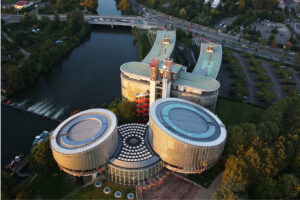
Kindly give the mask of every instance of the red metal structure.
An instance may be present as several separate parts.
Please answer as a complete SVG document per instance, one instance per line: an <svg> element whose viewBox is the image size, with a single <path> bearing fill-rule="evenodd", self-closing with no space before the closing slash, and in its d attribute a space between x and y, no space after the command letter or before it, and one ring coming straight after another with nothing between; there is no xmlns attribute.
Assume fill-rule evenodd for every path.
<svg viewBox="0 0 300 200"><path fill-rule="evenodd" d="M138 93L136 96L136 104L137 122L142 123L147 123L149 119L148 112L149 114L149 105L150 97L148 92L144 92L146 93Z"/></svg>

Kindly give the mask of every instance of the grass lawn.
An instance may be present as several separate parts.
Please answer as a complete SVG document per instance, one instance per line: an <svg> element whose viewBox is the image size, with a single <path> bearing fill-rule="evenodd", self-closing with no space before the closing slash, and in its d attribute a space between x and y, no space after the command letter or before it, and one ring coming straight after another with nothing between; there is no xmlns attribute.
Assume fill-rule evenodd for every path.
<svg viewBox="0 0 300 200"><path fill-rule="evenodd" d="M193 174L187 175L187 178L192 181L206 188L210 188L209 187L218 175L224 170L224 165L222 161L218 162L218 163L208 170L203 172L204 173L198 174Z"/></svg>
<svg viewBox="0 0 300 200"><path fill-rule="evenodd" d="M216 110L216 114L222 121L226 126L231 125L236 125L243 122L250 122L257 123L261 120L261 115L264 110L263 108L249 104L247 104L240 102L219 97L217 103Z"/></svg>
<svg viewBox="0 0 300 200"><path fill-rule="evenodd" d="M70 179L66 173L62 172L58 172L56 176L52 174L38 174L38 175L30 184L30 188L33 192L38 193L42 196L43 199L57 199L61 198L70 192L76 187L76 183Z"/></svg>
<svg viewBox="0 0 300 200"><path fill-rule="evenodd" d="M120 199L127 199L127 194L131 192L135 194L135 188L133 187L124 187L116 185L111 182L103 180L102 183L103 183L101 187L97 188L93 185L91 185L87 187L82 189L70 197L69 199L117 199L114 197L114 193L117 191L121 191L122 193L122 198ZM103 190L106 186L110 187L112 190L113 191L109 194L105 194L103 191Z"/></svg>

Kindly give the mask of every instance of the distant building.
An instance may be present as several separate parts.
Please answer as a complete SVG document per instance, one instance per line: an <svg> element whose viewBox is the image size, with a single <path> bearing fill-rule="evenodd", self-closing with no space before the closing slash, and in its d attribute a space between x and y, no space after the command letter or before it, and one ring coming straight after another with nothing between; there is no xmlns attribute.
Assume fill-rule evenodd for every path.
<svg viewBox="0 0 300 200"><path fill-rule="evenodd" d="M147 113L149 106L156 100L160 98L175 97L186 99L203 106L214 112L220 85L216 78L219 71L222 59L222 47L220 44L206 43L202 43L200 55L195 67L193 73L187 72L187 67L175 63L170 58L174 48L176 39L176 31L157 31L156 39L154 44L148 55L144 58L142 62L131 62L125 63L120 67L121 75L122 97L129 101L136 102L138 114L143 118L144 114L143 109Z"/></svg>
<svg viewBox="0 0 300 200"><path fill-rule="evenodd" d="M217 8L220 3L220 0L214 0L212 4L211 5L212 8Z"/></svg>
<svg viewBox="0 0 300 200"><path fill-rule="evenodd" d="M210 1L211 5L211 8L215 8L213 9L217 8L220 3L220 0L205 0L204 4L208 4Z"/></svg>
<svg viewBox="0 0 300 200"><path fill-rule="evenodd" d="M25 1L18 1L15 5L15 9L21 10L22 9L29 7L33 5L33 2Z"/></svg>
<svg viewBox="0 0 300 200"><path fill-rule="evenodd" d="M278 0L278 7L282 9L286 8L285 7L285 5L284 0Z"/></svg>

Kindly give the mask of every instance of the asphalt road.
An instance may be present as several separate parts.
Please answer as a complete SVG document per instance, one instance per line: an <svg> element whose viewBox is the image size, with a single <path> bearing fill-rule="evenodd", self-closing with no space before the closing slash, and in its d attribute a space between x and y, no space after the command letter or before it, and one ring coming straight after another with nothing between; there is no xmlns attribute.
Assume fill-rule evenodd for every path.
<svg viewBox="0 0 300 200"><path fill-rule="evenodd" d="M293 65L296 55L292 55L287 52L280 49L276 49L269 46L263 46L257 43L252 43L249 41L243 39L241 40L237 37L222 33L218 33L215 29L210 28L196 24L191 24L190 22L175 18L149 9L139 4L133 0L131 0L132 2L133 9L139 10L140 12L145 13L145 17L143 18L132 16L132 20L139 20L143 23L149 25L160 27L167 26L177 28L181 28L182 30L189 31L193 32L193 34L202 35L216 42L220 43L224 46L234 50L248 53L267 59ZM2 18L9 22L15 22L19 21L22 16L10 15L2 15ZM107 16L100 16L103 18L127 19L131 17L123 16L117 17ZM61 20L65 20L67 15L60 15ZM48 15L51 20L54 16ZM41 15L36 15L40 18L41 18ZM189 29L188 26L192 26Z"/></svg>
<svg viewBox="0 0 300 200"><path fill-rule="evenodd" d="M280 62L293 65L296 57L295 55L291 55L287 52L286 52L281 49L276 49L269 46L263 46L257 43L254 43L247 40L241 39L241 40L237 37L222 33L218 33L215 29L210 28L196 24L194 24L184 20L178 19L150 9L138 3L134 0L130 0L134 10L138 10L142 13L146 13L145 16L148 22L155 22L159 24L164 25L171 27L172 26L175 28L180 28L184 30L193 32L195 34L200 35L204 35L208 38L216 42L223 44L223 46L239 51L245 52L261 57L275 61L280 61ZM191 28L187 27L191 24Z"/></svg>

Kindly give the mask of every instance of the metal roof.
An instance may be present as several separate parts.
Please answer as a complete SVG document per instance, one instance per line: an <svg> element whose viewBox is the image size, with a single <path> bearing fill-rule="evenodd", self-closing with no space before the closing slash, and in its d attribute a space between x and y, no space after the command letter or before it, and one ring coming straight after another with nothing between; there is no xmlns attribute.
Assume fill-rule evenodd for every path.
<svg viewBox="0 0 300 200"><path fill-rule="evenodd" d="M205 43L201 43L201 48L199 57L197 62L193 71L193 73L200 75L208 76L214 78L215 80L217 76L221 65L222 59L222 46L219 44ZM209 46L213 46L214 50L213 49L213 53L206 52L206 47Z"/></svg>
<svg viewBox="0 0 300 200"><path fill-rule="evenodd" d="M118 133L121 139L121 143L120 144L119 149L115 155L109 162L114 165L122 168L133 169L139 169L152 166L152 165L157 163L157 162L161 161L159 157L152 151L151 147L149 147L147 134L148 132L148 125L141 124L137 123L133 123L129 124L125 124L118 127Z"/></svg>
<svg viewBox="0 0 300 200"><path fill-rule="evenodd" d="M191 102L182 99L174 98L164 98L158 100L151 104L150 109L150 117L159 128L167 134L172 137L184 143L185 143L197 146L215 146L221 144L226 138L226 130L224 124L211 112L203 107Z"/></svg>
<svg viewBox="0 0 300 200"><path fill-rule="evenodd" d="M91 149L99 145L109 137L112 135L117 125L117 119L114 113L108 110L104 109L91 109L84 111L80 112L68 118L61 123L53 132L50 138L50 144L52 149L58 152L65 154L74 154L83 152Z"/></svg>
<svg viewBox="0 0 300 200"><path fill-rule="evenodd" d="M186 86L192 88L199 89L207 91L213 91L217 90L220 86L219 82L216 80L212 78L206 76L198 75L193 73L185 72L181 71L183 72L180 72L176 80L175 80L171 82L179 85Z"/></svg>
<svg viewBox="0 0 300 200"><path fill-rule="evenodd" d="M157 31L157 33L155 41L150 51L147 55L143 60L142 62L146 63L150 63L151 59L155 57L161 60L163 60L170 57L174 49L176 40L176 31L169 31L163 30L165 31ZM166 37L167 35L170 39L170 43L168 44L163 44L163 38Z"/></svg>

